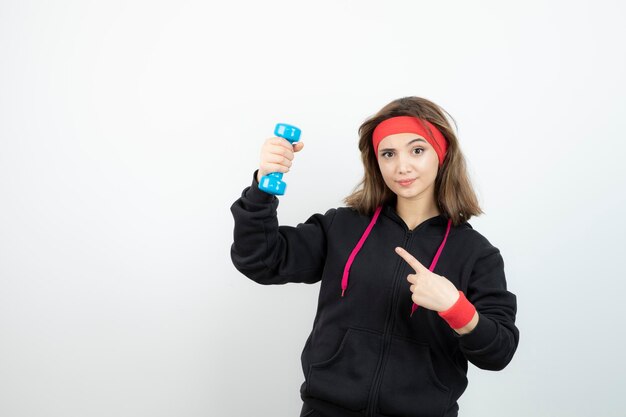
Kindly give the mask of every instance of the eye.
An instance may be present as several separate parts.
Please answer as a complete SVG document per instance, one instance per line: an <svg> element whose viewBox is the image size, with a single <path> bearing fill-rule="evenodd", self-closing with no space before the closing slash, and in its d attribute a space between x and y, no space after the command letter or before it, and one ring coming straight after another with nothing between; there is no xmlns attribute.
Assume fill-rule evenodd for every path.
<svg viewBox="0 0 626 417"><path fill-rule="evenodd" d="M420 151L418 152L416 152L416 154L420 154L424 152L424 149L422 148L416 147L418 148L414 148L413 150L415 154L415 150L416 151Z"/></svg>
<svg viewBox="0 0 626 417"><path fill-rule="evenodd" d="M390 154L394 154L393 153L389 151L386 151L382 153L381 156L385 158L388 158L384 155Z"/></svg>

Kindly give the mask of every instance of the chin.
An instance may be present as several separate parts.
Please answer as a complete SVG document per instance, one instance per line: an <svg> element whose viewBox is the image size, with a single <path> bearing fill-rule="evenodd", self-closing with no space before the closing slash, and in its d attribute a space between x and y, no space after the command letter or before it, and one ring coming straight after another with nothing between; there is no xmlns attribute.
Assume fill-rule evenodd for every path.
<svg viewBox="0 0 626 417"><path fill-rule="evenodd" d="M405 198L411 198L419 195L419 193L413 190L399 189L401 190L396 190L394 191L397 196Z"/></svg>

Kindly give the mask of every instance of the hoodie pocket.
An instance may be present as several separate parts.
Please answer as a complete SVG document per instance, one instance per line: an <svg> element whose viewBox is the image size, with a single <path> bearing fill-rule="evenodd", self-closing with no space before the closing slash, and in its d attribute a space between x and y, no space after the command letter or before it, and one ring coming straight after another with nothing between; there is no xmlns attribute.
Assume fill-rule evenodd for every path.
<svg viewBox="0 0 626 417"><path fill-rule="evenodd" d="M439 417L443 415L448 405L451 390L440 381L434 370L429 347L428 345L405 339L392 337L387 364L384 370L381 383L379 401L379 406L381 413L388 416L425 417Z"/></svg>
<svg viewBox="0 0 626 417"><path fill-rule="evenodd" d="M311 397L330 402L354 411L362 410L366 408L371 385L381 348L381 335L371 331L349 328L346 332L338 349L331 357L326 360L310 365L307 377L307 394Z"/></svg>

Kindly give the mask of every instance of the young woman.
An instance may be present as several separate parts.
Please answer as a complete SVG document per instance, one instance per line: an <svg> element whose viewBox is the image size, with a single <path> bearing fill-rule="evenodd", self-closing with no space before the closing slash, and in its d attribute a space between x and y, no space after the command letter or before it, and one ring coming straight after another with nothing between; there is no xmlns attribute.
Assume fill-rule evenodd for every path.
<svg viewBox="0 0 626 417"><path fill-rule="evenodd" d="M269 172L288 172L295 154L305 146L277 137L269 138L262 146L260 168L254 173L252 183L231 207L235 222L231 259L240 272L260 284L309 283L321 282L317 312L311 333L300 356L305 379L300 389L303 406L300 416L357 416L436 417L458 416L458 400L467 386L468 361L482 369L501 370L510 362L518 345L519 333L515 325L516 296L507 290L502 257L498 249L467 223L471 217L482 213L467 175L464 159L455 134L440 107L424 98L407 97L392 101L361 125L359 145L365 174L356 191L345 199L346 207L332 208L322 215L318 213L296 227L277 224L278 198L258 189L258 180Z"/></svg>

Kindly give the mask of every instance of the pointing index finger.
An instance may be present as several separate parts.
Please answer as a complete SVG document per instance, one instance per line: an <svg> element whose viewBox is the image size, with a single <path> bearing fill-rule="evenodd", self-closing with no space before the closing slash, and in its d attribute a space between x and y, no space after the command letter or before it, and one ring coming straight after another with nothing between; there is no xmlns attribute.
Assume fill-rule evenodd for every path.
<svg viewBox="0 0 626 417"><path fill-rule="evenodd" d="M400 247L396 247L395 252L400 256L416 271L414 272L419 272L423 270L424 266L414 257L407 251L404 249Z"/></svg>

